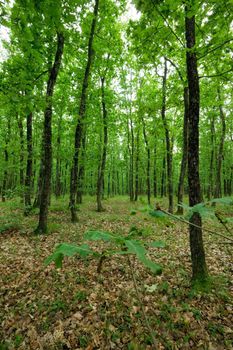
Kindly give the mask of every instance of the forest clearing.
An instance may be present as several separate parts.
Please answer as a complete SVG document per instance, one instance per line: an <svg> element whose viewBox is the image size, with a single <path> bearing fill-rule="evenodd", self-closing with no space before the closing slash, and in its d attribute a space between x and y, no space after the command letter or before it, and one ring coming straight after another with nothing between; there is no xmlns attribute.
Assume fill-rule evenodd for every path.
<svg viewBox="0 0 233 350"><path fill-rule="evenodd" d="M233 111L232 97L233 47L233 0L0 0L0 297L0 350L60 350L73 349L177 350L182 349L233 350L232 258L233 230Z"/></svg>

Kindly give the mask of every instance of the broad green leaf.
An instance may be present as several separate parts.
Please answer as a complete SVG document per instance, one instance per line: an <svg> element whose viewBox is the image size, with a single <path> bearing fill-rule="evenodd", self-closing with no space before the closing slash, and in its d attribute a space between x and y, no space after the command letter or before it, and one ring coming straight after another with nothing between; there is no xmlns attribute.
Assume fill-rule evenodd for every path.
<svg viewBox="0 0 233 350"><path fill-rule="evenodd" d="M144 266L148 267L154 274L158 275L162 273L162 269L161 265L158 264L153 262L153 261L145 257L147 256L144 255L140 256L138 256L138 259L142 262Z"/></svg>
<svg viewBox="0 0 233 350"><path fill-rule="evenodd" d="M168 217L168 215L167 215L163 212L159 210L152 210L154 211L150 211L149 214L150 215L153 217L160 218Z"/></svg>
<svg viewBox="0 0 233 350"><path fill-rule="evenodd" d="M125 244L128 249L128 252L131 253L136 254L138 257L141 256L145 255L146 251L145 247L140 244L139 241L133 240L125 240Z"/></svg>
<svg viewBox="0 0 233 350"><path fill-rule="evenodd" d="M115 239L114 236L108 233L107 232L90 230L91 231L86 232L84 236L85 241L86 240L95 241L99 240L108 241L113 241Z"/></svg>
<svg viewBox="0 0 233 350"><path fill-rule="evenodd" d="M128 253L132 253L135 254L139 261L140 260L143 264L144 266L148 268L155 274L161 274L162 270L161 266L160 265L155 263L146 257L146 252L147 252L144 246L141 245L140 242L133 240L129 240L125 241L125 245L126 245L128 249Z"/></svg>
<svg viewBox="0 0 233 350"><path fill-rule="evenodd" d="M211 200L210 203L217 203L227 205L233 205L233 198L228 197L224 197L222 198L216 198Z"/></svg>
<svg viewBox="0 0 233 350"><path fill-rule="evenodd" d="M65 256L69 256L69 257L73 256L77 253L80 257L84 258L89 255L93 254L95 255L99 253L97 253L92 251L87 244L84 244L80 246L73 245L65 243L64 243L57 246L53 254L46 258L44 262L46 266L50 264L50 263L54 261L57 268L62 266L62 261Z"/></svg>

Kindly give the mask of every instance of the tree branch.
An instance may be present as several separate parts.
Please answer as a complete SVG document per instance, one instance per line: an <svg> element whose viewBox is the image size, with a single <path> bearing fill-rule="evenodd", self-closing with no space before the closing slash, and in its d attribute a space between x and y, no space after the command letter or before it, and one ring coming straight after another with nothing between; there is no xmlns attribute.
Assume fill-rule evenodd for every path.
<svg viewBox="0 0 233 350"><path fill-rule="evenodd" d="M206 76L208 75L204 76L206 75L202 76L199 76L199 79L204 78L210 78L222 76L225 74L229 73L229 72L233 71L233 68L230 69L224 72L218 74L210 75Z"/></svg>
<svg viewBox="0 0 233 350"><path fill-rule="evenodd" d="M233 242L233 239L224 235L211 230L206 228L201 227L186 220L178 217L170 213L165 210L160 208L160 211L164 212L165 214L174 218L175 219L187 224L204 230L205 231L215 235L217 235L229 240L232 242Z"/></svg>
<svg viewBox="0 0 233 350"><path fill-rule="evenodd" d="M199 60L206 56L210 53L220 48L226 44L232 41L233 41L233 38L231 38L229 39L215 47L208 51L204 54L201 56L197 57L197 60Z"/></svg>

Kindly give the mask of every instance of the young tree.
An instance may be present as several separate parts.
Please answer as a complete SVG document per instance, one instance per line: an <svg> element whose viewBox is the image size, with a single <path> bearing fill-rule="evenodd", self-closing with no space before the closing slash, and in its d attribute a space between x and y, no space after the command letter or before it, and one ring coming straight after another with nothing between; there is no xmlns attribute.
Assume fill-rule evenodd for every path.
<svg viewBox="0 0 233 350"><path fill-rule="evenodd" d="M195 14L193 14L194 9L190 0L189 0L185 7L185 25L186 51L187 76L189 92L189 97L188 118L189 122L188 135L188 170L189 192L189 203L191 207L201 202L201 193L199 173L199 116L200 102L199 83L197 63L197 57L195 45L196 45L195 22ZM202 222L200 214L198 212L194 212L191 217L189 230L190 234L190 244L192 264L192 277L193 281L199 280L202 281L207 278L207 268L205 258L205 254L202 235L202 227L201 229Z"/></svg>

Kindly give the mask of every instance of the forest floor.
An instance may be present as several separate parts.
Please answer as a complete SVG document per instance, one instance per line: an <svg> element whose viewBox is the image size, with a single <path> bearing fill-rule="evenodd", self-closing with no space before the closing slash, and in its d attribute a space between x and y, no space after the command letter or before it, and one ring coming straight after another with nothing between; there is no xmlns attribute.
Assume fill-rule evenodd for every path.
<svg viewBox="0 0 233 350"><path fill-rule="evenodd" d="M233 315L232 310L232 282L231 278L232 244L226 244L226 239L204 232L204 239L207 262L212 281L203 291L190 286L191 268L187 225L180 222L168 219L151 217L147 212L139 209L146 206L142 201L134 205L126 197L109 199L104 201L105 212L97 213L94 198L87 197L79 212L79 223L72 225L67 207L67 200L52 201L49 219L50 235L35 236L32 231L36 226L37 218L36 214L24 218L22 204L18 201L12 200L0 204L0 344L0 350L13 349L28 350L89 349L126 349L130 350L155 349L144 316L144 312L157 342L156 349L207 349L212 350L233 349L232 341L233 337L232 328ZM166 242L166 248L153 248L150 252L151 259L161 264L163 268L162 274L156 277L138 261L131 257L138 290L144 307L142 308L135 290L127 256L117 256L104 261L101 273L97 273L98 260L92 257L84 260L77 257L65 258L62 269L56 269L53 263L46 267L43 262L53 251L58 243L66 242L79 244L82 240L84 232L91 229L106 231L116 234L126 235L132 227L137 228L138 240L157 240ZM225 235L224 228L217 221L206 219L203 225ZM223 216L233 217L233 206L224 207L218 206ZM104 242L93 242L89 245L98 250L104 249Z"/></svg>

